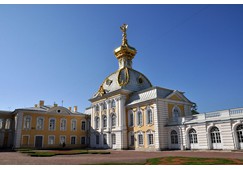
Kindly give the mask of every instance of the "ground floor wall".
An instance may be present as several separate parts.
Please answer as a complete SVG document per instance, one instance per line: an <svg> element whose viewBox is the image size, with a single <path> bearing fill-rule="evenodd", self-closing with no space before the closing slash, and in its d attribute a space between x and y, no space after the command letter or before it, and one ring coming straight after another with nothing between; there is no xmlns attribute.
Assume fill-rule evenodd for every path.
<svg viewBox="0 0 243 170"><path fill-rule="evenodd" d="M168 132L168 143L169 145L168 149L179 149L183 150L188 149L199 149L206 150L204 149L215 150L236 150L243 149L243 129L238 128L243 126L243 120L226 120L224 121L215 121L199 123L188 124L184 125L172 126L167 126L166 128Z"/></svg>

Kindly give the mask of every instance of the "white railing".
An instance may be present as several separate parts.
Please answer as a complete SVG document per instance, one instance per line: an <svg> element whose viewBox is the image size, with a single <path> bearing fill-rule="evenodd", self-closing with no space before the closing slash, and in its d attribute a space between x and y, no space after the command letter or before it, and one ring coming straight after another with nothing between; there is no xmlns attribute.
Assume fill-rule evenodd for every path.
<svg viewBox="0 0 243 170"><path fill-rule="evenodd" d="M212 112L208 113L205 113L205 117L206 119L209 118L216 117L220 117L221 115L221 113L219 112Z"/></svg>
<svg viewBox="0 0 243 170"><path fill-rule="evenodd" d="M232 109L229 111L230 115L232 115L243 114L243 108L238 108L240 109Z"/></svg>

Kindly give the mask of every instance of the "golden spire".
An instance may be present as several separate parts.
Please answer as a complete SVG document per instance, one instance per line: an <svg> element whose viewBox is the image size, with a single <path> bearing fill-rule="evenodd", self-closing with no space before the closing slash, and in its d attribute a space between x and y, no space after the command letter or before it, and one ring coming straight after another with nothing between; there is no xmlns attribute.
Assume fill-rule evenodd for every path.
<svg viewBox="0 0 243 170"><path fill-rule="evenodd" d="M121 46L115 49L114 52L117 59L125 58L129 60L132 60L136 54L136 49L128 45L127 37L127 33L126 33L128 26L127 24L123 24L120 28L123 34L122 35L122 42Z"/></svg>

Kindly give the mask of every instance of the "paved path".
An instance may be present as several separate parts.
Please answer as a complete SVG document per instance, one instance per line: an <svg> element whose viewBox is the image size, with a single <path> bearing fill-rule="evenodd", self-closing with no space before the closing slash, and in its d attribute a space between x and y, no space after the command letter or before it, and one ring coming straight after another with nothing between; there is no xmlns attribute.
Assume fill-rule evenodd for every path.
<svg viewBox="0 0 243 170"><path fill-rule="evenodd" d="M169 151L151 152L129 151L113 151L112 149L111 154L91 154L69 155L61 155L50 157L31 157L26 154L15 152L0 152L0 165L17 165L21 164L26 165L64 165L62 164L69 165L77 165L84 164L82 165L92 164L109 163L107 162L114 163L145 163L147 158L152 158L168 156L180 156L191 157L224 158L230 158L243 159L243 152L236 152L214 151Z"/></svg>

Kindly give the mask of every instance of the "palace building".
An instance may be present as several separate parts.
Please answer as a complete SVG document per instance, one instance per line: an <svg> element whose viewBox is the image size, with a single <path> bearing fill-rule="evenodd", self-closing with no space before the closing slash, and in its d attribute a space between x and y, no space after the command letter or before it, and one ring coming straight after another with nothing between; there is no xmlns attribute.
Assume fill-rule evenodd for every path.
<svg viewBox="0 0 243 170"><path fill-rule="evenodd" d="M39 104L29 108L17 109L13 112L7 111L0 111L0 147L10 147L19 148L23 147L40 148L79 148L86 147L106 149L125 149L149 151L167 150L182 149L204 149L243 150L243 108L238 108L213 112L196 114L192 114L193 108L195 104L186 97L184 92L176 90L154 86L145 75L133 68L133 59L137 53L136 49L128 44L127 35L127 24L120 27L123 33L121 46L115 49L114 53L118 61L118 69L105 78L99 87L95 95L90 98L91 106L85 110L85 114L79 113L76 106L74 110L53 104L54 106L44 105L44 101L40 101Z"/></svg>
<svg viewBox="0 0 243 170"><path fill-rule="evenodd" d="M18 109L12 112L0 111L0 147L7 148L11 147L18 148L39 148L37 149L46 148L79 148L86 147L89 141L90 116L81 113L77 111L77 106L75 106L73 111L71 107L67 108L54 104L53 106L49 105L44 105L44 101L42 99L37 106L37 104L33 107Z"/></svg>
<svg viewBox="0 0 243 170"><path fill-rule="evenodd" d="M113 51L118 61L118 70L106 77L100 86L98 92L90 99L92 107L89 110L91 117L90 146L96 148L129 149L153 151L157 150L180 149L228 149L232 150L239 149L243 149L243 108L225 110L202 114L192 115L192 108L194 103L187 99L183 92L176 90L153 86L147 77L140 72L132 68L132 61L137 52L135 48L130 46L128 43L126 31L128 26L124 24L121 28L123 33L122 44Z"/></svg>

